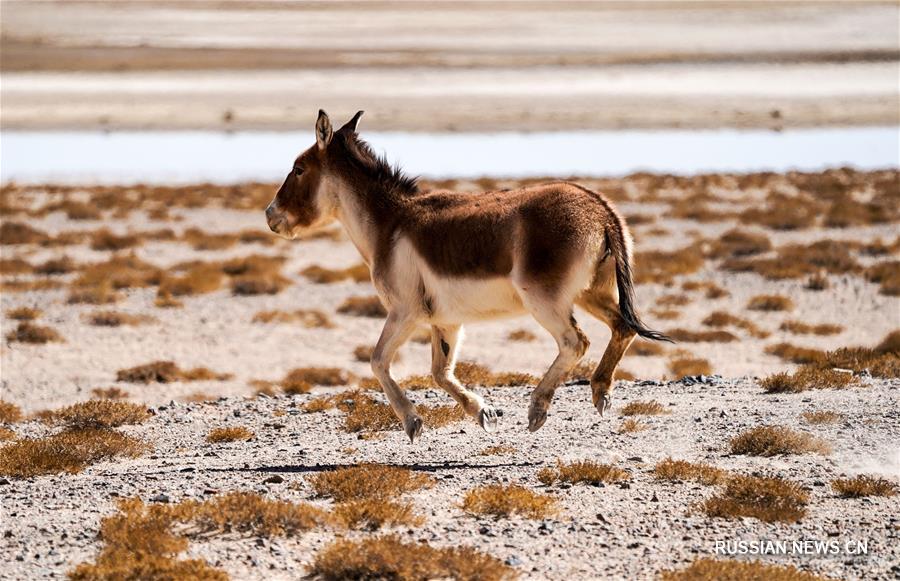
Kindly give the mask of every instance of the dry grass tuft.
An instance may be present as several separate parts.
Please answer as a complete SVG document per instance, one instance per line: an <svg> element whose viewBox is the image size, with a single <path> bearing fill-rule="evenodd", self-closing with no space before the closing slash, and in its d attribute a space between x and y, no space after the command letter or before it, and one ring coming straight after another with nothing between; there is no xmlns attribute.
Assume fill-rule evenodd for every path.
<svg viewBox="0 0 900 581"><path fill-rule="evenodd" d="M866 475L859 475L854 477L845 479L834 479L831 484L833 490L842 497L847 498L857 498L873 496L877 496L888 497L896 495L900 490L897 484L889 480L878 477Z"/></svg>
<svg viewBox="0 0 900 581"><path fill-rule="evenodd" d="M558 461L556 468L545 468L538 472L538 478L543 484L550 485L557 481L572 484L584 483L592 485L598 485L602 483L612 483L627 480L631 477L627 471L608 464L603 464L590 461L578 461L567 464Z"/></svg>
<svg viewBox="0 0 900 581"><path fill-rule="evenodd" d="M233 532L250 534L264 537L289 536L312 529L327 522L327 515L323 511L307 503L294 503L277 500L269 500L258 494L249 492L230 492L201 503L186 502L174 507L176 517L183 522L188 522L194 526L197 534L206 535L213 532L229 533Z"/></svg>
<svg viewBox="0 0 900 581"><path fill-rule="evenodd" d="M214 234L206 232L195 227L185 230L181 239L188 244L195 250L201 251L208 250L213 251L220 250L224 250L233 246L238 242L239 238L237 235L228 233L220 234Z"/></svg>
<svg viewBox="0 0 900 581"><path fill-rule="evenodd" d="M792 230L805 229L814 225L817 217L822 210L822 205L809 195L789 196L780 193L772 192L768 194L766 206L749 208L743 211L740 216L740 221L745 224L755 224L775 230Z"/></svg>
<svg viewBox="0 0 900 581"><path fill-rule="evenodd" d="M347 385L353 380L353 376L347 371L340 368L332 367L303 367L290 370L281 382L281 386L287 390L294 386L299 384L329 386L342 386ZM298 393L307 393L308 389L301 391Z"/></svg>
<svg viewBox="0 0 900 581"><path fill-rule="evenodd" d="M780 565L766 564L759 561L721 560L709 558L700 558L692 562L687 568L675 571L669 570L660 572L660 581L749 581L753 580L778 581L833 581L801 570L791 565Z"/></svg>
<svg viewBox="0 0 900 581"><path fill-rule="evenodd" d="M751 310L760 311L788 311L793 310L795 305L790 298L779 295L760 295L752 297L748 303L747 308Z"/></svg>
<svg viewBox="0 0 900 581"><path fill-rule="evenodd" d="M94 397L101 399L117 400L129 397L129 394L124 390L118 387L110 387L106 388L95 388L91 390Z"/></svg>
<svg viewBox="0 0 900 581"><path fill-rule="evenodd" d="M90 324L96 326L117 327L125 325L138 326L153 321L153 318L145 315L135 315L109 310L103 311L96 311L88 315L87 319Z"/></svg>
<svg viewBox="0 0 900 581"><path fill-rule="evenodd" d="M671 458L667 458L654 466L654 475L658 480L677 481L692 481L707 485L714 485L723 483L728 477L728 472L706 463L694 463L682 460L675 460Z"/></svg>
<svg viewBox="0 0 900 581"><path fill-rule="evenodd" d="M754 272L770 280L795 279L826 272L833 274L845 274L859 272L861 267L850 253L851 244L829 240L821 240L806 246L794 244L779 248L775 258L757 258L749 259L737 258L725 260L720 267L726 270L736 272Z"/></svg>
<svg viewBox="0 0 900 581"><path fill-rule="evenodd" d="M760 328L751 321L731 314L724 311L715 311L702 320L702 325L718 328L729 326L740 328L746 331L752 336L756 338L764 338L769 336L768 332Z"/></svg>
<svg viewBox="0 0 900 581"><path fill-rule="evenodd" d="M199 263L188 268L182 276L167 276L159 283L158 297L179 297L210 293L219 289L225 277L218 265L214 264Z"/></svg>
<svg viewBox="0 0 900 581"><path fill-rule="evenodd" d="M765 234L746 231L738 229L733 229L724 233L717 241L713 242L707 254L712 258L735 258L751 256L768 252L773 248L770 240Z"/></svg>
<svg viewBox="0 0 900 581"><path fill-rule="evenodd" d="M180 369L173 361L155 361L150 363L118 371L116 380L133 383L169 383L177 381L193 381L226 380L230 378L230 374L218 374L206 368L200 367L187 370Z"/></svg>
<svg viewBox="0 0 900 581"><path fill-rule="evenodd" d="M40 317L42 313L39 309L27 307L19 307L17 308L11 309L6 312L7 317L14 320L25 321L32 321Z"/></svg>
<svg viewBox="0 0 900 581"><path fill-rule="evenodd" d="M80 287L71 289L67 301L68 304L80 304L101 305L116 303L120 297L108 282L96 286Z"/></svg>
<svg viewBox="0 0 900 581"><path fill-rule="evenodd" d="M375 464L362 464L316 474L308 479L317 496L331 498L337 502L344 502L368 499L377 499L384 500L398 497L402 494L433 486L435 480L426 474L414 472L408 469L394 466Z"/></svg>
<svg viewBox="0 0 900 581"><path fill-rule="evenodd" d="M824 441L809 434L796 431L784 426L760 426L741 433L730 440L730 449L732 454L767 457L796 454L815 453L826 455L831 452L830 446Z"/></svg>
<svg viewBox="0 0 900 581"><path fill-rule="evenodd" d="M803 366L793 373L782 372L771 375L763 379L760 384L766 393L797 393L812 389L841 389L858 383L853 374L828 368L822 369L810 366Z"/></svg>
<svg viewBox="0 0 900 581"><path fill-rule="evenodd" d="M834 335L843 331L843 327L835 324L818 324L814 325L795 320L789 320L783 322L778 329L795 334L811 334L823 336Z"/></svg>
<svg viewBox="0 0 900 581"><path fill-rule="evenodd" d="M507 339L511 341L526 342L531 342L536 340L536 335L530 331L523 329L515 329L508 334Z"/></svg>
<svg viewBox="0 0 900 581"><path fill-rule="evenodd" d="M101 251L117 251L135 247L141 244L142 240L139 236L134 234L116 235L107 228L102 228L91 233L90 247L94 250Z"/></svg>
<svg viewBox="0 0 900 581"><path fill-rule="evenodd" d="M641 339L633 342L627 351L627 355L631 355L644 357L653 356L659 356L663 355L665 350L660 344L646 340Z"/></svg>
<svg viewBox="0 0 900 581"><path fill-rule="evenodd" d="M207 443L224 443L238 441L249 440L255 437L254 433L245 427L241 426L229 427L215 428L209 432L206 438Z"/></svg>
<svg viewBox="0 0 900 581"><path fill-rule="evenodd" d="M433 428L441 427L464 420L466 416L462 407L458 405L454 404L452 405L428 406L419 406L417 410L426 426Z"/></svg>
<svg viewBox="0 0 900 581"><path fill-rule="evenodd" d="M692 274L701 269L704 263L704 258L698 247L691 246L671 252L657 251L637 252L635 259L635 280L636 284L655 283L668 284L674 281L675 276Z"/></svg>
<svg viewBox="0 0 900 581"><path fill-rule="evenodd" d="M50 342L64 342L62 336L55 330L49 327L37 325L26 321L18 324L17 328L11 331L6 335L6 339L11 342L18 342L34 344L44 344Z"/></svg>
<svg viewBox="0 0 900 581"><path fill-rule="evenodd" d="M315 265L309 266L299 273L316 284L328 284L338 282L345 280L352 280L355 282L369 282L371 278L369 269L363 262L354 266L342 269L331 269Z"/></svg>
<svg viewBox="0 0 900 581"><path fill-rule="evenodd" d="M370 362L374 351L374 346L370 345L359 345L353 350L354 357L357 361L362 362Z"/></svg>
<svg viewBox="0 0 900 581"><path fill-rule="evenodd" d="M620 413L625 416L646 415L663 415L671 413L662 404L654 400L649 401L634 401L630 402L624 407L622 409Z"/></svg>
<svg viewBox="0 0 900 581"><path fill-rule="evenodd" d="M805 421L810 424L813 425L834 424L844 420L845 416L842 414L837 412L826 410L819 410L815 411L808 411L801 414Z"/></svg>
<svg viewBox="0 0 900 581"><path fill-rule="evenodd" d="M742 476L732 476L726 481L724 490L704 502L703 508L708 516L729 519L748 517L756 518L765 522L797 522L806 515L806 505L810 495L798 484L777 478Z"/></svg>
<svg viewBox="0 0 900 581"><path fill-rule="evenodd" d="M809 276L804 287L808 290L817 291L822 291L830 288L830 282L826 275L821 273L817 273Z"/></svg>
<svg viewBox="0 0 900 581"><path fill-rule="evenodd" d="M509 455L514 454L518 451L515 447L506 445L496 445L494 446L489 446L480 451L478 454L484 456L490 456Z"/></svg>
<svg viewBox="0 0 900 581"><path fill-rule="evenodd" d="M87 466L100 461L120 456L136 457L147 447L139 440L108 429L80 429L66 431L40 439L24 439L16 441L0 449L0 474L15 477L26 477L63 472L76 473Z"/></svg>
<svg viewBox="0 0 900 581"><path fill-rule="evenodd" d="M42 244L50 241L50 237L47 233L22 223L6 221L0 224L0 245Z"/></svg>
<svg viewBox="0 0 900 581"><path fill-rule="evenodd" d="M633 418L626 418L619 427L617 431L618 434L634 433L646 430L648 427L647 425Z"/></svg>
<svg viewBox="0 0 900 581"><path fill-rule="evenodd" d="M30 263L20 258L0 258L0 275L5 275L28 274L33 272L34 268Z"/></svg>
<svg viewBox="0 0 900 581"><path fill-rule="evenodd" d="M287 323L296 322L307 328L334 328L333 324L325 313L319 310L314 310L300 309L293 311L282 311L278 310L262 311L255 314L252 320L255 323Z"/></svg>
<svg viewBox="0 0 900 581"><path fill-rule="evenodd" d="M466 492L462 505L462 509L472 514L499 517L508 517L517 515L533 519L542 519L556 513L556 502L552 497L534 492L520 485L503 485L497 484L477 487Z"/></svg>
<svg viewBox="0 0 900 581"><path fill-rule="evenodd" d="M786 342L783 342L765 347L765 353L776 356L784 360L799 364L818 364L823 362L826 356L825 352L817 349L796 346Z"/></svg>
<svg viewBox="0 0 900 581"><path fill-rule="evenodd" d="M374 531L384 526L402 526L417 527L423 524L424 519L414 513L413 507L410 503L379 499L368 498L339 503L333 508L332 515L339 525L347 528Z"/></svg>
<svg viewBox="0 0 900 581"><path fill-rule="evenodd" d="M679 356L670 360L668 367L670 372L678 379L689 376L708 375L712 375L712 368L709 362L705 359L690 357Z"/></svg>
<svg viewBox="0 0 900 581"><path fill-rule="evenodd" d="M75 271L78 267L74 261L67 256L61 256L63 257L48 260L41 264L34 267L34 273L49 276L63 275Z"/></svg>
<svg viewBox="0 0 900 581"><path fill-rule="evenodd" d="M373 295L371 296L359 296L349 297L338 307L337 312L342 314L374 318L383 318L388 315L378 296Z"/></svg>
<svg viewBox="0 0 900 581"><path fill-rule="evenodd" d="M400 424L389 405L380 402L360 391L354 391L346 394L342 394L336 403L336 407L345 413L344 424L344 430L348 432L374 432L400 429Z"/></svg>
<svg viewBox="0 0 900 581"><path fill-rule="evenodd" d="M99 428L112 428L124 425L133 425L142 423L152 416L145 406L133 403L104 399L81 402L56 410L45 411L39 414L41 420L49 424L63 424L72 429Z"/></svg>
<svg viewBox="0 0 900 581"><path fill-rule="evenodd" d="M455 374L460 381L468 385L477 385L485 387L509 387L536 384L539 379L531 374L516 372L494 372L485 366L472 362L463 361L458 363L455 369Z"/></svg>
<svg viewBox="0 0 900 581"><path fill-rule="evenodd" d="M672 339L678 342L707 342L724 343L736 341L738 337L731 333L724 330L702 331L693 331L681 328L670 329L666 332Z"/></svg>
<svg viewBox="0 0 900 581"><path fill-rule="evenodd" d="M0 427L0 442L12 440L16 438L16 433L11 429L4 427Z"/></svg>
<svg viewBox="0 0 900 581"><path fill-rule="evenodd" d="M17 423L23 418L23 414L19 406L7 401L0 400L0 423L7 424Z"/></svg>
<svg viewBox="0 0 900 581"><path fill-rule="evenodd" d="M892 261L880 262L867 268L865 272L866 279L874 283L880 284L879 293L888 296L900 296L900 261Z"/></svg>
<svg viewBox="0 0 900 581"><path fill-rule="evenodd" d="M437 549L423 543L404 543L398 536L383 536L355 541L342 539L336 540L317 554L309 572L310 576L327 581L338 581L350 579L391 579L401 581L410 581L426 579L453 579L459 581L502 581L515 578L515 571L497 559L467 547Z"/></svg>

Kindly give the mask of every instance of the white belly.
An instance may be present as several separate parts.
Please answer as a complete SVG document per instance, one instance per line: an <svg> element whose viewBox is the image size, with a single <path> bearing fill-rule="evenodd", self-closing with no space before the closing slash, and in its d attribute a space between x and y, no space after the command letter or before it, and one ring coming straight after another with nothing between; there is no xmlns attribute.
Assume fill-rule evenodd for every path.
<svg viewBox="0 0 900 581"><path fill-rule="evenodd" d="M509 278L499 277L486 279L436 276L427 272L423 277L426 288L432 300L432 310L431 322L458 324L482 320L487 320L522 315L525 310L517 292Z"/></svg>

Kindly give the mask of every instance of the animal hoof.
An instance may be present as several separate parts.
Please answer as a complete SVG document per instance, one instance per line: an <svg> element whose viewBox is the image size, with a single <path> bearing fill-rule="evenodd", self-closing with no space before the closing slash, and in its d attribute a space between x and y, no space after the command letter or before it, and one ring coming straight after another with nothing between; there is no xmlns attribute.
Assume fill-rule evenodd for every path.
<svg viewBox="0 0 900 581"><path fill-rule="evenodd" d="M479 414L479 422L481 426L486 432L491 433L495 432L497 427L498 417L499 415L495 409L490 407L484 407Z"/></svg>
<svg viewBox="0 0 900 581"><path fill-rule="evenodd" d="M420 417L412 416L406 419L404 428L407 435L409 437L412 444L416 443L420 436L423 428L423 423Z"/></svg>
<svg viewBox="0 0 900 581"><path fill-rule="evenodd" d="M596 404L596 407L601 417L603 416L605 411L611 408L611 399L609 395L605 394L599 398Z"/></svg>
<svg viewBox="0 0 900 581"><path fill-rule="evenodd" d="M528 428L530 432L535 432L543 426L547 417L547 411L533 406L529 410L529 424Z"/></svg>

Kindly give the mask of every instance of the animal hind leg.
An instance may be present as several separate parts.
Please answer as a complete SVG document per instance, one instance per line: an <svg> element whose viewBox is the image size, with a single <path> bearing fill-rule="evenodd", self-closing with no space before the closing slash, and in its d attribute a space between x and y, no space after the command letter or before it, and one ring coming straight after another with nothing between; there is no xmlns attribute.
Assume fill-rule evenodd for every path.
<svg viewBox="0 0 900 581"><path fill-rule="evenodd" d="M587 295L577 302L581 306L594 316L607 324L611 332L610 340L600 362L591 377L592 401L601 416L611 407L612 385L615 371L621 359L637 334L623 319L620 314L616 297L608 294L602 294L594 292Z"/></svg>
<svg viewBox="0 0 900 581"><path fill-rule="evenodd" d="M477 420L484 430L490 433L496 429L498 415L495 409L486 405L482 397L464 387L454 375L456 356L462 337L462 327L458 325L440 327L432 325L432 373L437 385L450 394L465 411L469 415Z"/></svg>
<svg viewBox="0 0 900 581"><path fill-rule="evenodd" d="M529 430L533 432L539 429L545 422L554 393L560 382L579 362L589 347L590 343L575 321L572 310L572 304L552 303L540 297L530 297L524 292L523 301L537 322L553 336L557 343L559 352L557 356L533 392L529 409Z"/></svg>
<svg viewBox="0 0 900 581"><path fill-rule="evenodd" d="M400 420L408 437L413 444L420 436L423 426L422 421L412 404L392 377L390 371L390 366L397 351L414 331L416 324L416 319L396 312L391 312L388 316L380 337L374 349L371 361L372 369L390 403L394 412Z"/></svg>

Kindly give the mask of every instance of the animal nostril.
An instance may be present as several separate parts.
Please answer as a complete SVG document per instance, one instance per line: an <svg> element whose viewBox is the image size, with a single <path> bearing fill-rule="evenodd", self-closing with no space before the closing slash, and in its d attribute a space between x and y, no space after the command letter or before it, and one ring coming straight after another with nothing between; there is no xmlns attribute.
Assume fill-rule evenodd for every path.
<svg viewBox="0 0 900 581"><path fill-rule="evenodd" d="M270 206L265 210L265 214L267 218L267 219L271 219L274 213L274 209Z"/></svg>

